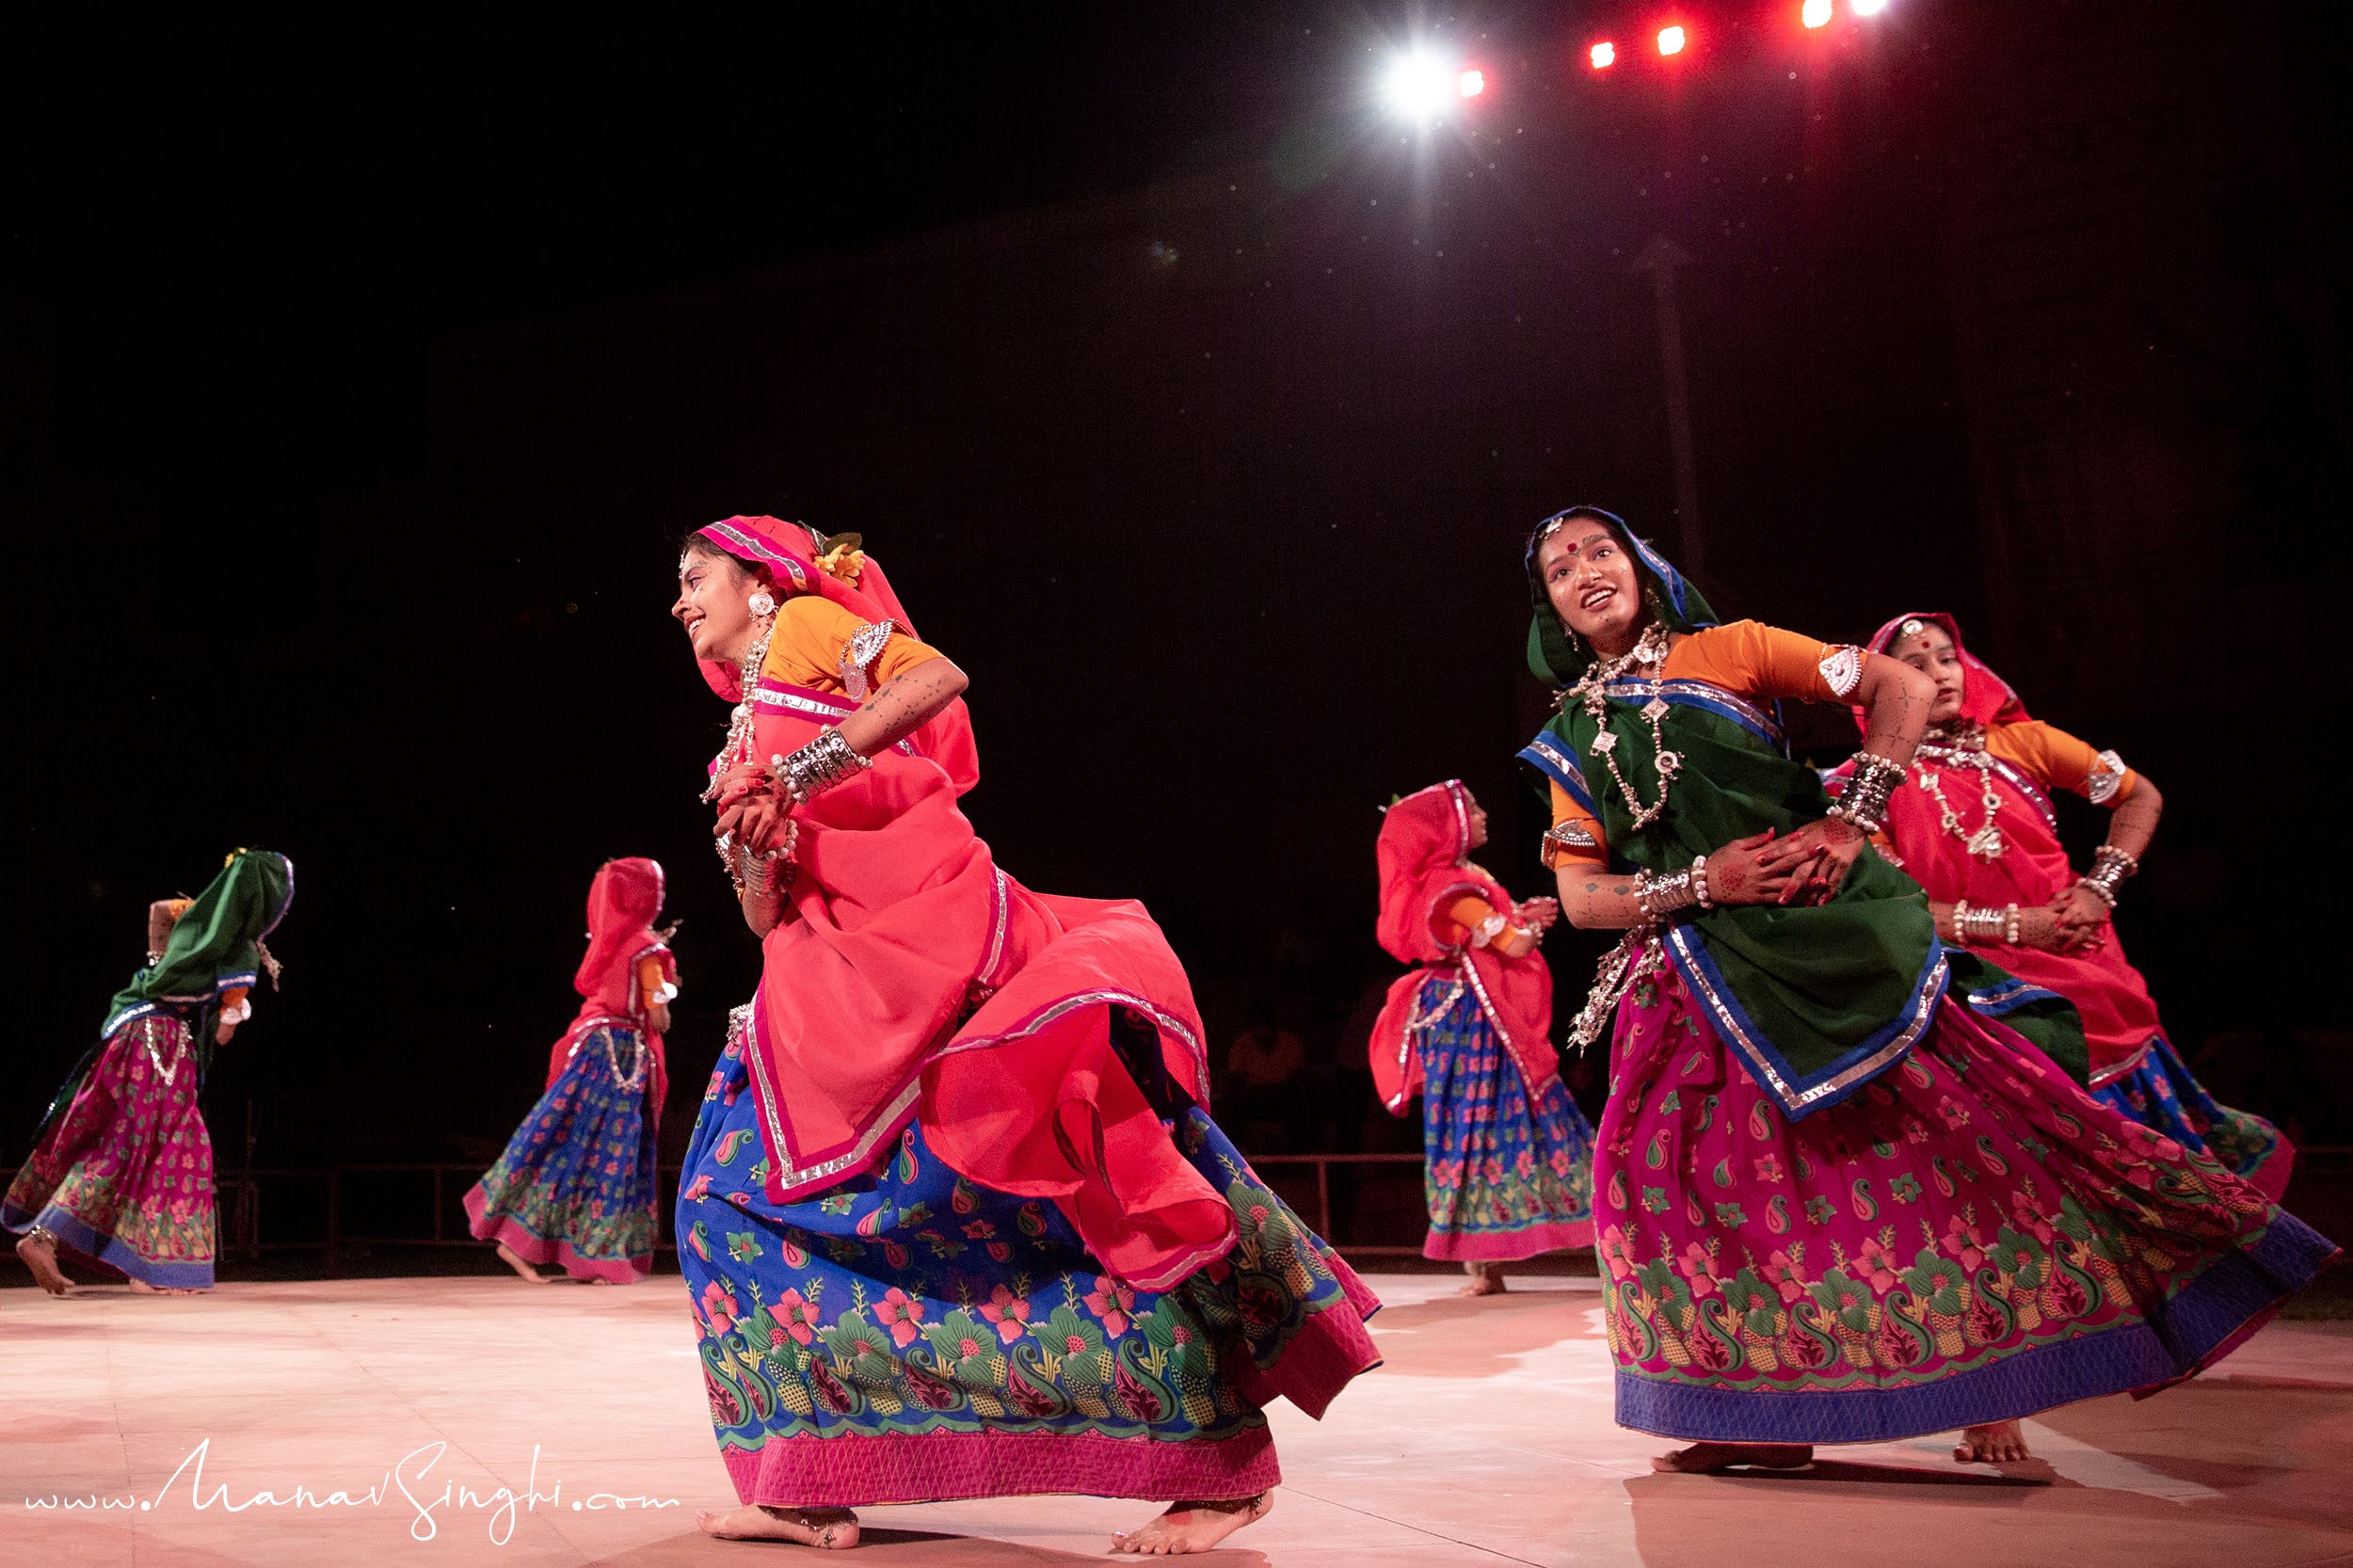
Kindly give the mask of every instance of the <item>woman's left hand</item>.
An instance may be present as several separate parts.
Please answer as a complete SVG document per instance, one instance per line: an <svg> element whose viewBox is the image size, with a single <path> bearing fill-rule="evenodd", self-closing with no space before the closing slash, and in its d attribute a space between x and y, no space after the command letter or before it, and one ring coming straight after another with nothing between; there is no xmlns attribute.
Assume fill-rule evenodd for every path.
<svg viewBox="0 0 2353 1568"><path fill-rule="evenodd" d="M224 1047L229 1044L238 1026L237 1020L224 1016L217 1021L214 1036L216 1047Z"/></svg>
<svg viewBox="0 0 2353 1568"><path fill-rule="evenodd" d="M2047 905L2056 924L2054 952L2097 952L2105 943L2112 911L2097 894L2078 884L2060 890Z"/></svg>
<svg viewBox="0 0 2353 1568"><path fill-rule="evenodd" d="M713 837L732 835L734 842L764 855L781 840L793 802L790 785L776 777L766 766L744 762L723 774Z"/></svg>
<svg viewBox="0 0 2353 1568"><path fill-rule="evenodd" d="M1775 840L1760 858L1766 869L1791 871L1791 881L1779 901L1783 904L1821 904L1833 899L1867 841L1862 830L1840 818L1822 818Z"/></svg>
<svg viewBox="0 0 2353 1568"><path fill-rule="evenodd" d="M1561 912L1558 900L1551 897L1536 897L1517 905L1515 912L1517 922L1532 932L1540 934L1549 929L1558 920Z"/></svg>

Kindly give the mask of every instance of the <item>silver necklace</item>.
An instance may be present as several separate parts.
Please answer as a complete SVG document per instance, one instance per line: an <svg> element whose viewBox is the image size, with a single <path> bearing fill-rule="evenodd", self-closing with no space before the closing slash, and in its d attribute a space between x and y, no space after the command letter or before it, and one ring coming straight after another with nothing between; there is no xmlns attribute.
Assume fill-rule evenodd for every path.
<svg viewBox="0 0 2353 1568"><path fill-rule="evenodd" d="M1915 762L1920 787L1937 803L1943 830L1961 840L1969 855L1989 862L2000 858L2007 844L1995 819L2000 800L1992 783L1993 763L1981 731L1971 730L1956 733L1934 731L1916 747ZM1936 770L1929 765L1930 761L1946 766L1978 771L1983 820L1975 831L1965 830L1958 811L1946 798Z"/></svg>
<svg viewBox="0 0 2353 1568"><path fill-rule="evenodd" d="M699 798L706 803L717 799L721 776L737 762L753 760L753 737L755 715L754 690L776 623L774 614L764 618L742 661L739 678L741 696L731 714L728 737L715 759L709 784Z"/></svg>
<svg viewBox="0 0 2353 1568"><path fill-rule="evenodd" d="M1664 746L1661 726L1670 707L1656 694L1640 711L1650 729L1660 792L1656 802L1645 808L1620 768L1614 751L1619 737L1606 727L1607 699L1603 687L1638 665L1645 669L1644 679L1655 679L1669 650L1670 634L1660 623L1653 622L1626 653L1595 664L1559 699L1563 705L1573 697L1600 727L1588 750L1602 758L1632 815L1632 828L1641 830L1664 813L1673 780L1682 768L1681 755Z"/></svg>

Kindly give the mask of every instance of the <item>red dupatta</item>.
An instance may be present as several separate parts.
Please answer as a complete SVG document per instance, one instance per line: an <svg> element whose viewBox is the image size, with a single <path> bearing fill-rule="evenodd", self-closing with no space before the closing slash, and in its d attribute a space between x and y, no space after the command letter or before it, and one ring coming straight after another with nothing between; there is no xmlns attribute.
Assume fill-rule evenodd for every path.
<svg viewBox="0 0 2353 1568"><path fill-rule="evenodd" d="M547 1086L552 1087L582 1040L600 1024L619 1022L636 1031L650 1058L648 1103L657 1118L666 1096L666 1070L662 1037L648 1025L647 1011L660 998L641 996L638 961L652 955L661 965L664 985L676 986L676 959L651 926L662 906L665 883L661 866L650 858L631 857L607 861L593 878L586 906L589 946L575 974L575 988L584 1000L575 1020L552 1049Z"/></svg>
<svg viewBox="0 0 2353 1568"><path fill-rule="evenodd" d="M902 1129L920 1117L929 1144L958 1174L996 1190L1054 1201L1110 1272L1143 1288L1166 1288L1233 1248L1239 1232L1227 1201L1186 1160L1112 1043L1115 1021L1151 1040L1176 1086L1203 1106L1209 1097L1202 1026L1181 965L1140 903L1058 898L1031 892L1000 869L956 802L978 775L968 719L960 702L799 810L788 917L765 937L759 996L740 1016L736 1033L752 1075L768 1163L767 1194L779 1203L829 1187L886 1156ZM769 566L779 591L822 592L870 621L906 622L874 561L865 560L854 589L820 569L808 531L772 519L736 518L703 532L724 549ZM760 679L744 695L734 670L705 664L712 689L751 703L757 755L791 752L856 710L844 696Z"/></svg>
<svg viewBox="0 0 2353 1568"><path fill-rule="evenodd" d="M1488 946L1450 942L1441 934L1455 924L1446 907L1465 895L1481 897L1508 919L1514 905L1506 888L1469 860L1469 795L1458 779L1418 791L1389 808L1377 842L1381 901L1376 934L1384 949L1400 961L1420 966L1393 983L1370 1037L1370 1066L1385 1105L1398 1115L1422 1084L1422 1070L1415 1041L1420 1021L1415 1015L1424 984L1438 975L1451 975L1471 988L1532 1096L1559 1078L1558 1057L1548 1036L1552 1015L1552 983L1548 966L1536 951L1511 959Z"/></svg>

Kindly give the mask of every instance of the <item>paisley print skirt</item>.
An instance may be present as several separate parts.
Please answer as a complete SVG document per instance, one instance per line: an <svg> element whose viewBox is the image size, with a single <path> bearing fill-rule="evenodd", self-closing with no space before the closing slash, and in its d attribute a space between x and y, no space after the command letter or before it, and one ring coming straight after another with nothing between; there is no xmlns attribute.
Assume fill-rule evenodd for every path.
<svg viewBox="0 0 2353 1568"><path fill-rule="evenodd" d="M1363 1322L1379 1304L1353 1273L1268 1190L1205 1112L1171 1105L1179 1148L1234 1206L1241 1240L1225 1258L1165 1292L1138 1291L1105 1274L1055 1206L976 1186L945 1166L912 1125L881 1163L820 1193L777 1206L764 1196L765 1161L740 1038L722 1056L704 1099L683 1176L676 1223L703 1374L721 1453L743 1502L781 1506L838 1506L1063 1492L1165 1500L1248 1496L1280 1480L1263 1405L1281 1394L1318 1416L1345 1383L1379 1360Z"/></svg>
<svg viewBox="0 0 2353 1568"><path fill-rule="evenodd" d="M545 1092L498 1160L464 1198L471 1229L478 1239L499 1240L531 1263L559 1263L571 1277L628 1284L650 1272L657 1237L656 1124L647 1112L648 1064L634 1030L607 1024L585 1032L557 1080Z"/></svg>
<svg viewBox="0 0 2353 1568"><path fill-rule="evenodd" d="M1424 1002L1438 1001L1437 987L1452 984L1456 994L1430 1022L1414 1031L1424 1076L1425 1189L1430 1223L1423 1254L1436 1259L1513 1261L1554 1250L1590 1245L1593 1236L1591 1201L1592 1128L1558 1079L1530 1097L1519 1071L1467 986L1442 974L1424 982Z"/></svg>
<svg viewBox="0 0 2353 1568"><path fill-rule="evenodd" d="M2226 1169L2251 1183L2275 1202L2284 1195L2293 1167L2294 1146L2267 1119L2217 1104L2204 1089L2163 1035L2154 1036L2136 1064L2093 1091L2093 1096L2128 1118L2197 1152L2208 1155Z"/></svg>
<svg viewBox="0 0 2353 1568"><path fill-rule="evenodd" d="M2094 1101L2016 1033L1947 1000L1913 1053L1846 1102L1792 1123L1748 1077L1669 971L1629 993L1616 1016L1611 1097L1599 1130L1594 1190L1620 1423L1680 1438L1803 1443L1880 1441L2009 1418L2095 1395L2153 1391L2222 1356L2333 1256L2336 1247L2211 1160Z"/></svg>
<svg viewBox="0 0 2353 1568"><path fill-rule="evenodd" d="M200 1073L189 1025L169 1012L157 1011L125 1021L108 1037L68 1107L40 1137L0 1204L0 1224L19 1233L38 1225L53 1233L67 1251L158 1288L206 1288L214 1284L217 1241L213 1151L198 1105Z"/></svg>

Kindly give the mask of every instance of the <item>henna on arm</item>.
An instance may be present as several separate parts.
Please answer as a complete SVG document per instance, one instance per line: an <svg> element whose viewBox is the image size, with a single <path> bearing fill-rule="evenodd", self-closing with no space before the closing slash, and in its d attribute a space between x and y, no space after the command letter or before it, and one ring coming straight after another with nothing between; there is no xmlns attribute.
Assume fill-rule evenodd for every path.
<svg viewBox="0 0 2353 1568"><path fill-rule="evenodd" d="M840 728L843 741L860 757L871 757L908 736L946 708L968 688L968 677L950 660L940 655L913 665L886 681L856 712L841 721Z"/></svg>
<svg viewBox="0 0 2353 1568"><path fill-rule="evenodd" d="M1580 929L1625 929L1641 923L1644 918L1636 896L1636 878L1609 874L1589 862L1567 861L1556 869L1561 910L1573 925Z"/></svg>

